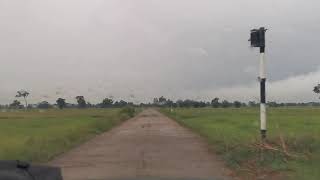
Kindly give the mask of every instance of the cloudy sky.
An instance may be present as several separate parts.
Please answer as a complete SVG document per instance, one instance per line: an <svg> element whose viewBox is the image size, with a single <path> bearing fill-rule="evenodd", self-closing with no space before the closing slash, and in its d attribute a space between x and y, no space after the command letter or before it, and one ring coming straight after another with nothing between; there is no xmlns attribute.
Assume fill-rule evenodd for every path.
<svg viewBox="0 0 320 180"><path fill-rule="evenodd" d="M31 92L30 101L34 103L44 100L53 102L58 97L65 97L69 102L73 102L76 95L83 95L91 102L98 102L104 97L111 97L138 102L151 101L153 97L163 95L172 99L187 98L207 100L217 96L230 100L259 100L258 81L257 83L259 50L250 48L248 43L250 29L262 26L267 27L267 45L268 99L289 102L300 101L318 101L317 96L312 93L313 86L320 82L320 60L319 56L320 40L320 23L320 0L166 0L0 0L0 104L8 103L12 101L17 90L25 89Z"/></svg>

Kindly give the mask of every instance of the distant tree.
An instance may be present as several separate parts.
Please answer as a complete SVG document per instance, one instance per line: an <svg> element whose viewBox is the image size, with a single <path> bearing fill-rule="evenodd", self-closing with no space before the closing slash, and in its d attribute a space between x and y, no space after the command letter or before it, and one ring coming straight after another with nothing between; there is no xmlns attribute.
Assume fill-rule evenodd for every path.
<svg viewBox="0 0 320 180"><path fill-rule="evenodd" d="M14 100L9 106L10 108L19 109L23 108L23 105L21 105L21 102L17 100Z"/></svg>
<svg viewBox="0 0 320 180"><path fill-rule="evenodd" d="M25 108L27 108L28 107L27 98L30 93L24 90L19 90L21 91L17 91L17 95L14 97L23 97L25 102Z"/></svg>
<svg viewBox="0 0 320 180"><path fill-rule="evenodd" d="M199 101L198 103L197 101L198 107L203 108L201 107L206 107L206 102L202 101Z"/></svg>
<svg viewBox="0 0 320 180"><path fill-rule="evenodd" d="M154 98L153 100L153 104L156 105L160 104L159 103L159 102L158 98Z"/></svg>
<svg viewBox="0 0 320 180"><path fill-rule="evenodd" d="M234 107L239 108L242 106L242 103L238 101L234 101L233 103Z"/></svg>
<svg viewBox="0 0 320 180"><path fill-rule="evenodd" d="M249 107L253 107L257 106L257 103L254 101L249 101L248 104Z"/></svg>
<svg viewBox="0 0 320 180"><path fill-rule="evenodd" d="M67 106L66 105L65 99L61 98L59 98L56 100L57 106L58 104L59 109L62 109Z"/></svg>
<svg viewBox="0 0 320 180"><path fill-rule="evenodd" d="M196 101L192 101L192 107L199 108L200 106L200 102Z"/></svg>
<svg viewBox="0 0 320 180"><path fill-rule="evenodd" d="M33 104L28 104L28 105L27 109L31 109L37 106Z"/></svg>
<svg viewBox="0 0 320 180"><path fill-rule="evenodd" d="M134 103L133 102L129 102L128 101L127 106L129 106L133 107L134 105Z"/></svg>
<svg viewBox="0 0 320 180"><path fill-rule="evenodd" d="M194 102L192 100L186 99L185 101L184 99L182 106L185 107L193 107L194 106Z"/></svg>
<svg viewBox="0 0 320 180"><path fill-rule="evenodd" d="M165 103L166 106L169 107L173 107L174 103L172 100L168 99L167 99Z"/></svg>
<svg viewBox="0 0 320 180"><path fill-rule="evenodd" d="M47 101L43 101L41 102L36 106L40 109L47 109L52 107Z"/></svg>
<svg viewBox="0 0 320 180"><path fill-rule="evenodd" d="M85 100L84 96L76 96L76 98L78 105L79 108L86 108L87 105Z"/></svg>
<svg viewBox="0 0 320 180"><path fill-rule="evenodd" d="M176 103L177 107L183 107L183 100L177 100Z"/></svg>
<svg viewBox="0 0 320 180"><path fill-rule="evenodd" d="M64 107L69 108L75 108L79 106L77 104L69 103L66 102L66 106Z"/></svg>
<svg viewBox="0 0 320 180"><path fill-rule="evenodd" d="M313 91L315 92L313 93L320 94L320 84L318 84L318 85L314 87Z"/></svg>
<svg viewBox="0 0 320 180"><path fill-rule="evenodd" d="M279 107L281 105L274 101L272 102L268 102L268 104L267 102L268 106L273 107Z"/></svg>
<svg viewBox="0 0 320 180"><path fill-rule="evenodd" d="M107 98L103 99L103 100L101 104L101 107L106 108L111 107L113 104L113 100L110 98Z"/></svg>
<svg viewBox="0 0 320 180"><path fill-rule="evenodd" d="M123 107L127 106L128 103L126 101L122 100L120 100L118 104L120 106L118 107Z"/></svg>
<svg viewBox="0 0 320 180"><path fill-rule="evenodd" d="M14 100L10 105L9 103L9 108L18 109L22 109L23 107L23 106L20 101L16 100Z"/></svg>
<svg viewBox="0 0 320 180"><path fill-rule="evenodd" d="M207 107L211 106L211 102L204 102L206 103L206 107Z"/></svg>
<svg viewBox="0 0 320 180"><path fill-rule="evenodd" d="M90 108L95 107L95 105L90 103L91 102L87 102L86 105L86 107Z"/></svg>
<svg viewBox="0 0 320 180"><path fill-rule="evenodd" d="M159 103L160 105L164 105L166 102L167 101L166 98L165 99L162 95L159 99Z"/></svg>
<svg viewBox="0 0 320 180"><path fill-rule="evenodd" d="M215 108L218 108L220 106L219 99L220 98L215 97L217 98L214 98L211 102L211 106Z"/></svg>
<svg viewBox="0 0 320 180"><path fill-rule="evenodd" d="M231 106L231 103L226 100L223 100L221 104L221 105L223 108L227 108Z"/></svg>

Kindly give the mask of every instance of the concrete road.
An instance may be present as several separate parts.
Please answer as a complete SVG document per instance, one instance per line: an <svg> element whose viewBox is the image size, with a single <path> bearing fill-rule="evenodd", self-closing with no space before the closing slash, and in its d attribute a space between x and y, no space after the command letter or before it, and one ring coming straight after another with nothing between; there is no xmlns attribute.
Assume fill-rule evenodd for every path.
<svg viewBox="0 0 320 180"><path fill-rule="evenodd" d="M174 121L154 110L149 109L144 111L134 118L127 121L110 131L96 137L88 142L53 160L50 164L62 167L63 176L67 180L97 180L120 179L128 180L129 179L164 179L168 178L173 179L224 179L231 179L228 175L230 173L218 159L215 155L209 152L208 146L203 139L189 130L181 126Z"/></svg>

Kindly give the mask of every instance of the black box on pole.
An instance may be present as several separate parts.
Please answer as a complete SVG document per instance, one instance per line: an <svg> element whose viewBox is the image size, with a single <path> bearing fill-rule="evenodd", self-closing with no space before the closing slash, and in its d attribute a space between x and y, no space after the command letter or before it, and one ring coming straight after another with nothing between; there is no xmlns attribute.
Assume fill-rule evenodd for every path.
<svg viewBox="0 0 320 180"><path fill-rule="evenodd" d="M264 27L260 27L262 28L256 29L251 30L250 35L250 39L249 41L251 42L251 46L254 47L265 47L265 33L266 29Z"/></svg>

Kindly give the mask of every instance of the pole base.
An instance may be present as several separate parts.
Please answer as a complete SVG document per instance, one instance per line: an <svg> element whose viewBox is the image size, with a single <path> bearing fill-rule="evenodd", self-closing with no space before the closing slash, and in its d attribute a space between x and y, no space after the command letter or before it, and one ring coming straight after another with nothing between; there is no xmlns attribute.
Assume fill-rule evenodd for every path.
<svg viewBox="0 0 320 180"><path fill-rule="evenodd" d="M267 130L261 130L261 137L264 141L265 138L266 140Z"/></svg>

